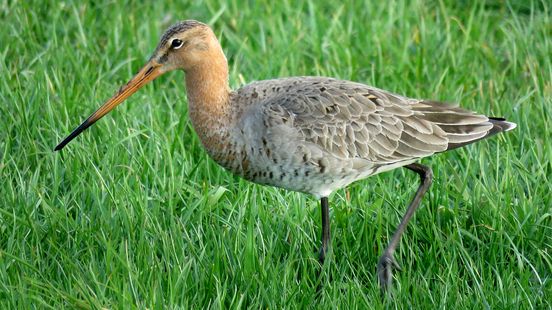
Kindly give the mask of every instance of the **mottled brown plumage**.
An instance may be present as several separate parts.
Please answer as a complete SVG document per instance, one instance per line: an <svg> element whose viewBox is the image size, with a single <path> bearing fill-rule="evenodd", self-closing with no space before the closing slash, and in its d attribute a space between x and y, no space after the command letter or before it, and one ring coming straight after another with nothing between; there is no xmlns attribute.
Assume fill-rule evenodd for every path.
<svg viewBox="0 0 552 310"><path fill-rule="evenodd" d="M212 147L209 142L204 145L214 159L232 172L252 181L312 194L318 197L328 196L331 192L359 179L411 163L415 160L486 137L497 126L486 117L460 108L431 101L411 99L358 83L321 77L293 77L252 83L229 94L230 109L224 119L236 125L220 130L225 133L216 137L217 141L224 141L220 147ZM208 138L200 134L204 141Z"/></svg>
<svg viewBox="0 0 552 310"><path fill-rule="evenodd" d="M353 182L384 171L404 166L420 175L421 185L378 265L378 275L383 289L391 284L394 251L406 226L431 182L431 169L414 162L424 157L468 144L502 131L513 129L516 125L502 119L492 118L454 106L426 100L412 99L359 83L322 77L293 77L255 82L233 91L228 87L228 65L220 44L211 29L205 24L195 21L183 21L166 30L150 60L134 78L55 148L59 150L80 133L149 81L170 70L180 69L185 71L190 120L206 150L215 161L232 172L254 182L312 194L321 199L323 220L323 240L319 261L324 262L330 235L329 230L328 197L332 192Z"/></svg>

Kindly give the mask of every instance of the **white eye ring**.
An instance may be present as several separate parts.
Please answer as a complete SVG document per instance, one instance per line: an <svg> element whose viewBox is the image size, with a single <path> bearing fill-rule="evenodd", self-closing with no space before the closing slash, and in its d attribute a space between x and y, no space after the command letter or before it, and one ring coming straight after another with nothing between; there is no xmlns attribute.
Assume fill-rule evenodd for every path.
<svg viewBox="0 0 552 310"><path fill-rule="evenodd" d="M173 39L171 42L171 48L176 49L178 49L182 47L183 45L183 41L179 39Z"/></svg>

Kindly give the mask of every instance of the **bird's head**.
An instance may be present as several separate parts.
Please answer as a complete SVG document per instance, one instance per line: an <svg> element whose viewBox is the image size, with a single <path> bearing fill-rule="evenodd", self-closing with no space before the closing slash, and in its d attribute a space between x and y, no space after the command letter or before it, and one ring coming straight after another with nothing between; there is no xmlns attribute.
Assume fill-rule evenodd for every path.
<svg viewBox="0 0 552 310"><path fill-rule="evenodd" d="M219 49L220 46L212 30L206 25L200 22L193 20L187 20L176 24L170 27L163 35L155 51L150 60L151 66L158 66L162 72L178 69L182 69L186 71L209 58L209 54L215 49Z"/></svg>
<svg viewBox="0 0 552 310"><path fill-rule="evenodd" d="M220 45L211 29L206 24L193 20L188 20L178 23L167 29L163 35L155 51L150 59L130 81L119 89L117 93L103 104L98 110L91 115L67 137L62 142L56 146L55 151L60 150L68 143L86 129L146 84L161 75L169 71L180 69L187 71L192 69L199 64L208 60L211 53L220 51Z"/></svg>

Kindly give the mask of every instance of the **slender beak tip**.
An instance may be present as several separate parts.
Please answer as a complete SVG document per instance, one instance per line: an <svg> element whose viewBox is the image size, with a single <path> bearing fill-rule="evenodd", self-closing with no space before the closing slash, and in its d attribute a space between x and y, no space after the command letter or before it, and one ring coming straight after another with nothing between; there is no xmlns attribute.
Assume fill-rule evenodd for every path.
<svg viewBox="0 0 552 310"><path fill-rule="evenodd" d="M114 108L144 85L163 73L160 69L161 65L155 62L150 61L150 63L143 67L137 75L136 75L111 98L106 102L80 125L55 147L53 151L59 151L65 147L68 143Z"/></svg>

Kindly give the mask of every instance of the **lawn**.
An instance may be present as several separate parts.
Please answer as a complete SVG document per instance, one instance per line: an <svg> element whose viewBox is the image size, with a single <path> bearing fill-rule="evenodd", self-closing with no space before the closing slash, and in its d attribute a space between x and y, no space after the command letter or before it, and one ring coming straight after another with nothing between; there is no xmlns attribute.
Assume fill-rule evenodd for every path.
<svg viewBox="0 0 552 310"><path fill-rule="evenodd" d="M240 308L435 308L551 309L552 303L552 5L547 1L350 1L302 1L227 2L161 1L146 5L139 1L15 1L0 1L0 309L15 308ZM175 21L195 18L210 24L221 41L230 65L230 84L236 88L252 81L292 75L319 75L354 80L409 96L451 102L493 116L503 116L519 125L514 131L460 149L421 160L433 168L435 180L404 236L395 256L403 270L396 273L393 296L381 298L375 272L377 261L418 186L418 176L402 168L358 182L330 197L333 248L318 279L317 250L320 243L320 203L308 195L257 185L234 176L211 160L203 149L188 118L183 72L172 72L151 83L67 146L62 152L53 152L54 146L130 78L151 55L162 32Z"/></svg>

